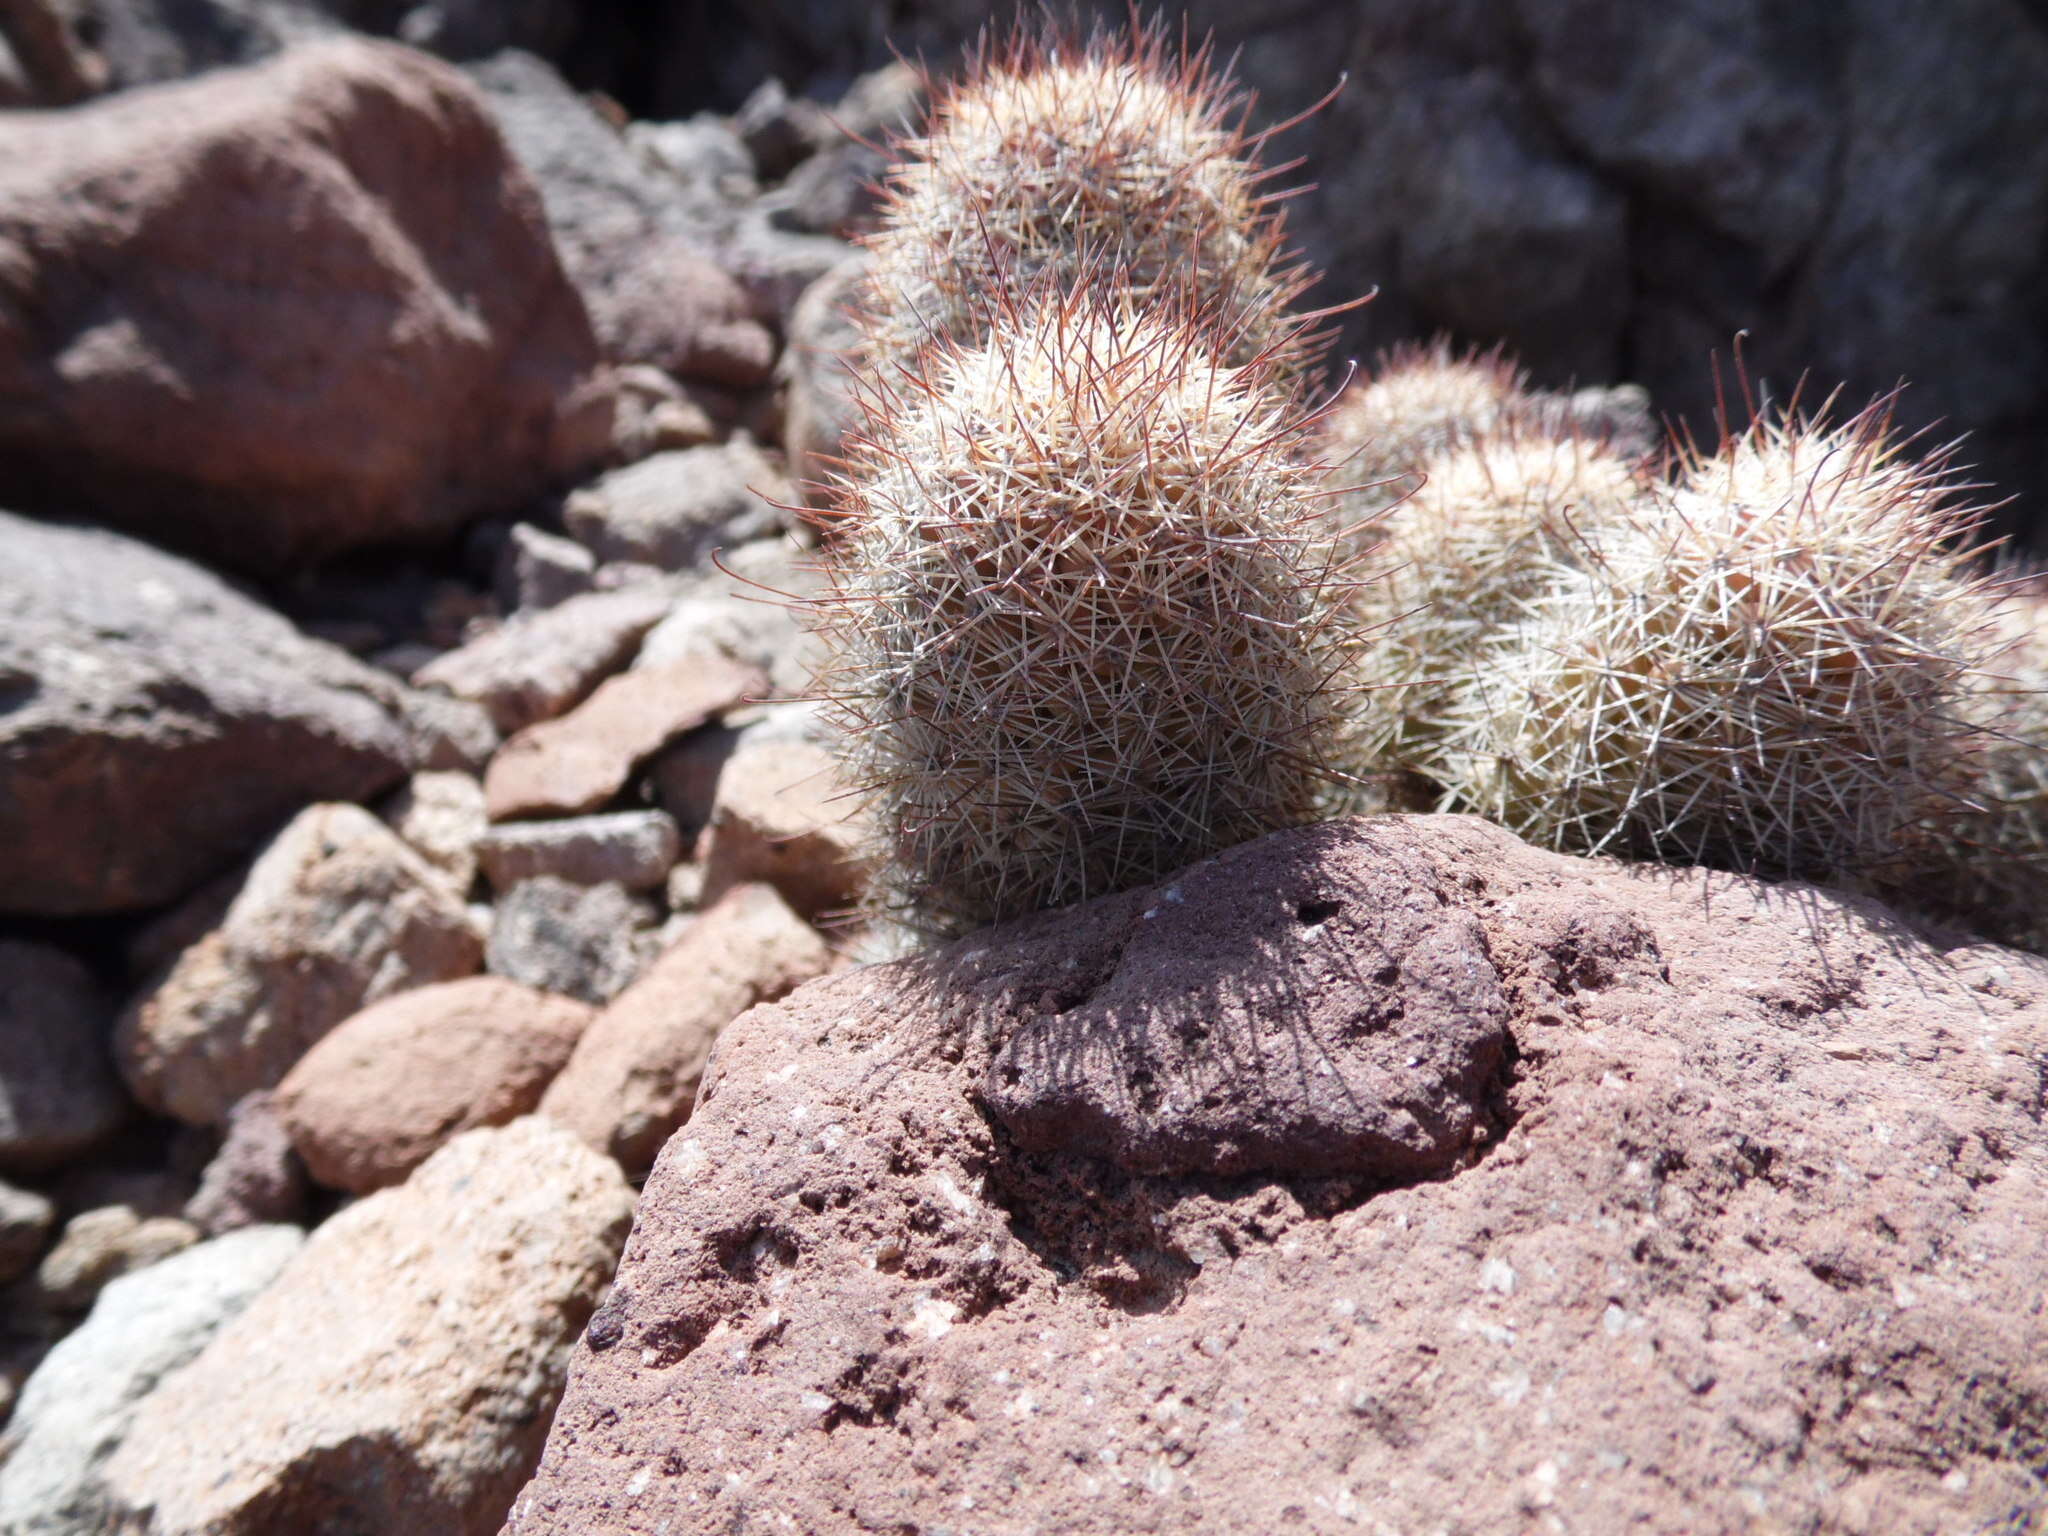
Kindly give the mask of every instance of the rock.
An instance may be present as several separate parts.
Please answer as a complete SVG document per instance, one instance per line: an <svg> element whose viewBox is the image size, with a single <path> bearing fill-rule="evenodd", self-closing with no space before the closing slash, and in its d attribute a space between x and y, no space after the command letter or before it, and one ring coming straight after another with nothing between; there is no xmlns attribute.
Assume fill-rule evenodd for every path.
<svg viewBox="0 0 2048 1536"><path fill-rule="evenodd" d="M412 679L421 688L436 688L483 705L499 731L509 734L565 711L586 697L605 677L629 664L643 636L669 611L668 594L653 586L572 597L551 608L518 615L491 631L419 669Z"/></svg>
<svg viewBox="0 0 2048 1536"><path fill-rule="evenodd" d="M47 1242L55 1220L55 1206L42 1195L0 1181L0 1285L11 1281L33 1267Z"/></svg>
<svg viewBox="0 0 2048 1536"><path fill-rule="evenodd" d="M71 7L78 25L89 32L106 62L111 83L116 89L180 80L207 71L259 62L294 44L334 35L340 29L337 20L312 0L86 0Z"/></svg>
<svg viewBox="0 0 2048 1536"><path fill-rule="evenodd" d="M61 1536L106 1528L99 1473L127 1431L138 1405L168 1376L196 1356L217 1331L266 1287L301 1245L302 1233L290 1226L253 1227L204 1243L108 1284L85 1322L50 1351L29 1379L7 1433L13 1451L0 1465L0 1529L23 1536Z"/></svg>
<svg viewBox="0 0 2048 1536"><path fill-rule="evenodd" d="M782 515L773 503L789 501L788 483L748 439L741 437L725 444L662 453L608 474L591 487L569 496L563 515L571 534L604 561L637 561L673 571L692 571L705 565L714 551L779 533Z"/></svg>
<svg viewBox="0 0 2048 1536"><path fill-rule="evenodd" d="M106 62L84 44L72 19L50 0L10 0L0 7L0 50L9 54L8 63L17 67L24 83L19 104L68 105L97 93L106 85Z"/></svg>
<svg viewBox="0 0 2048 1536"><path fill-rule="evenodd" d="M501 737L488 712L476 703L425 691L405 689L401 692L401 709L414 737L413 766L425 771L472 774L481 770L500 745Z"/></svg>
<svg viewBox="0 0 2048 1536"><path fill-rule="evenodd" d="M385 808L383 819L417 854L442 875L457 894L467 894L477 875L476 844L488 829L484 790L479 781L467 773L425 773L415 775Z"/></svg>
<svg viewBox="0 0 2048 1536"><path fill-rule="evenodd" d="M229 1112L223 1143L203 1170L198 1188L183 1208L183 1216L209 1238L255 1226L297 1222L303 1215L308 1192L306 1176L279 1111L275 1092L259 1091L245 1095Z"/></svg>
<svg viewBox="0 0 2048 1536"><path fill-rule="evenodd" d="M576 36L579 7L571 0L523 0L513 5L501 0L435 0L431 3L409 5L398 25L398 35L410 44L456 60L482 59L509 47L524 49L549 57L566 49Z"/></svg>
<svg viewBox="0 0 2048 1536"><path fill-rule="evenodd" d="M769 78L756 87L733 119L733 130L753 160L762 180L781 180L802 161L834 142L840 136L821 104L802 97L792 97L779 79Z"/></svg>
<svg viewBox="0 0 2048 1536"><path fill-rule="evenodd" d="M747 543L720 557L722 570L679 585L670 613L647 636L634 665L636 670L682 664L715 652L767 672L772 691L783 698L812 692L815 677L827 656L821 637L805 627L798 616L804 599L822 590L825 578L818 562L782 538Z"/></svg>
<svg viewBox="0 0 2048 1536"><path fill-rule="evenodd" d="M594 1015L589 1006L487 975L410 991L371 1006L336 1028L299 1062L276 1093L283 1124L316 1181L333 1188L362 1194L402 1181L453 1136L478 1127L501 1125L532 1111Z"/></svg>
<svg viewBox="0 0 2048 1536"><path fill-rule="evenodd" d="M676 944L592 1023L568 1063L541 1099L541 1112L568 1126L588 1144L611 1155L636 1179L644 1174L672 1133L689 1118L706 1065L721 1029L756 1003L775 998L824 971L830 958L822 939L790 911L770 887L755 885L736 889L691 924Z"/></svg>
<svg viewBox="0 0 2048 1536"><path fill-rule="evenodd" d="M632 1193L614 1167L547 1122L531 1116L503 1128L472 1131L449 1143L400 1187L363 1198L323 1224L265 1291L142 1405L103 1476L111 1500L135 1530L148 1532L427 1531L468 1536L494 1533L538 1454L560 1392L569 1351L608 1281L632 1217Z"/></svg>
<svg viewBox="0 0 2048 1536"><path fill-rule="evenodd" d="M812 284L845 261L853 249L844 241L823 235L792 232L776 224L773 207L757 204L738 221L721 253L722 265L749 295L755 313L773 321L786 332L796 302Z"/></svg>
<svg viewBox="0 0 2048 1536"><path fill-rule="evenodd" d="M695 447L714 441L719 433L707 411L662 371L642 365L615 369L612 376L615 398L612 433L612 456L619 463L633 463L664 451Z"/></svg>
<svg viewBox="0 0 2048 1536"><path fill-rule="evenodd" d="M146 1268L195 1244L202 1234L191 1222L172 1216L143 1216L128 1205L111 1205L82 1212L72 1218L36 1270L33 1290L35 1303L55 1312L81 1312L90 1306L103 1287L120 1276Z"/></svg>
<svg viewBox="0 0 2048 1536"><path fill-rule="evenodd" d="M344 1018L386 995L475 972L483 948L458 897L444 878L366 811L350 805L323 805L306 810L263 852L221 926L181 956L161 982L141 996L119 1023L116 1053L130 1086L147 1106L192 1123L218 1124L245 1093L275 1086L306 1051Z"/></svg>
<svg viewBox="0 0 2048 1536"><path fill-rule="evenodd" d="M2040 1506L2034 1447L2048 1438L2048 1315L2035 1303L2048 1262L2048 962L1988 947L1938 951L1878 906L1809 887L1547 854L1467 818L1391 817L1299 829L1236 848L1160 884L814 984L729 1026L690 1120L655 1165L612 1295L581 1344L548 1450L506 1533L643 1531L957 1529L1006 1509L1059 1532L1350 1530L1587 1530L1994 1530Z"/></svg>
<svg viewBox="0 0 2048 1536"><path fill-rule="evenodd" d="M602 1004L631 984L651 957L656 916L649 904L632 896L620 884L579 885L549 876L520 881L498 899L485 962L489 972L537 989Z"/></svg>
<svg viewBox="0 0 2048 1536"><path fill-rule="evenodd" d="M316 798L372 796L404 775L413 752L402 716L404 691L387 677L296 631L288 622L197 567L114 533L41 525L0 511L0 912L68 915L129 910L171 901L259 842L297 809Z"/></svg>
<svg viewBox="0 0 2048 1536"><path fill-rule="evenodd" d="M571 814L599 809L620 795L637 765L673 739L695 729L747 698L765 693L769 683L762 672L713 653L661 668L636 669L606 681L588 701L562 718L531 726L508 741L491 765L483 787L490 819Z"/></svg>
<svg viewBox="0 0 2048 1536"><path fill-rule="evenodd" d="M592 589L597 561L588 549L574 540L552 534L526 523L514 524L500 557L496 586L500 600L510 610L550 607Z"/></svg>
<svg viewBox="0 0 2048 1536"><path fill-rule="evenodd" d="M872 831L860 811L860 801L839 776L832 752L809 740L784 736L741 741L719 769L716 791L696 854L704 867L704 900L752 880L771 883L796 911L809 919L855 903L872 869Z"/></svg>
<svg viewBox="0 0 2048 1536"><path fill-rule="evenodd" d="M477 511L519 502L575 466L549 460L556 406L599 359L588 321L556 258L532 187L506 153L482 102L454 70L406 49L355 39L298 47L265 64L46 114L16 114L0 127L0 258L16 300L0 330L0 474L26 509L92 515L235 569L272 574L363 545L444 538Z"/></svg>
<svg viewBox="0 0 2048 1536"><path fill-rule="evenodd" d="M780 365L785 389L784 441L789 460L791 479L807 505L823 509L835 503L831 482L845 435L860 418L855 399L855 350L859 337L852 310L870 261L865 252L849 256L806 289L792 312L788 345Z"/></svg>
<svg viewBox="0 0 2048 1536"><path fill-rule="evenodd" d="M587 886L614 883L632 891L661 886L680 854L680 837L672 817L651 810L494 825L477 846L479 861L487 878L500 892L540 876Z"/></svg>
<svg viewBox="0 0 2048 1536"><path fill-rule="evenodd" d="M852 240L878 227L879 190L896 161L888 150L867 143L841 142L830 145L801 163L783 185L763 200L771 224L778 229Z"/></svg>
<svg viewBox="0 0 2048 1536"><path fill-rule="evenodd" d="M113 1009L85 967L68 953L53 946L0 938L0 1170L17 1171L45 1168L75 1156L111 1135L127 1117L129 1106L112 1069L108 1046Z"/></svg>
<svg viewBox="0 0 2048 1536"><path fill-rule="evenodd" d="M485 92L513 151L536 178L563 262L582 293L609 360L650 364L681 378L697 378L739 389L766 381L776 356L773 336L749 312L746 296L712 259L737 211L716 184L693 184L660 171L643 159L543 62L509 51L470 69L471 76Z"/></svg>

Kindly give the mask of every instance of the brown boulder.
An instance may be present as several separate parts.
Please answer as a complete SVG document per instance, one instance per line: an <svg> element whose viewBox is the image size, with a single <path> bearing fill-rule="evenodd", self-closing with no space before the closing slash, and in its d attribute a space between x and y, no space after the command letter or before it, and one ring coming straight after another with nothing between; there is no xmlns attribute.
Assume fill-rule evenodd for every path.
<svg viewBox="0 0 2048 1536"><path fill-rule="evenodd" d="M119 1063L137 1097L150 1107L193 1123L220 1123L244 1093L276 1086L306 1051L338 1024L373 1001L410 988L471 974L479 968L484 947L464 907L442 876L367 812L353 805L322 805L305 810L260 856L221 925L189 950L125 1013L116 1032Z"/></svg>
<svg viewBox="0 0 2048 1536"><path fill-rule="evenodd" d="M1383 818L1302 829L1236 848L1163 884L817 983L728 1027L693 1118L657 1162L611 1298L588 1330L547 1452L506 1533L794 1530L1321 1531L1963 1531L2021 1529L2042 1513L2038 1449L2048 1442L2048 1105L2048 963L1988 947L1941 951L1876 906L1805 887L1553 856L1467 818Z"/></svg>
<svg viewBox="0 0 2048 1536"><path fill-rule="evenodd" d="M363 544L442 537L476 512L530 496L566 467L550 458L557 404L598 361L590 321L556 258L535 190L508 154L481 99L456 71L403 47L352 40L305 45L261 65L131 92L62 112L12 114L0 128L0 264L11 296L0 325L0 474L28 507L80 510L235 568L271 572Z"/></svg>
<svg viewBox="0 0 2048 1536"><path fill-rule="evenodd" d="M725 1025L757 1003L775 998L824 971L830 958L822 939L791 912L770 887L752 884L732 891L688 927L679 940L589 1026L568 1064L542 1097L540 1111L568 1125L591 1146L611 1154L636 1178L644 1174L667 1139L690 1115L711 1050Z"/></svg>
<svg viewBox="0 0 2048 1536"><path fill-rule="evenodd" d="M572 1344L608 1279L631 1219L632 1195L616 1168L546 1121L531 1118L457 1137L399 1187L366 1197L324 1223L253 1302L143 1402L103 1477L119 1529L157 1536L266 1536L280 1532L365 1532L481 1536L496 1530L545 1437Z"/></svg>
<svg viewBox="0 0 2048 1536"><path fill-rule="evenodd" d="M411 990L376 1004L344 1021L301 1059L276 1091L277 1106L293 1144L318 1183L359 1194L398 1183L456 1134L479 1127L503 1124L533 1110L547 1084L563 1066L595 1011L582 1003L532 990L497 977L482 976Z"/></svg>

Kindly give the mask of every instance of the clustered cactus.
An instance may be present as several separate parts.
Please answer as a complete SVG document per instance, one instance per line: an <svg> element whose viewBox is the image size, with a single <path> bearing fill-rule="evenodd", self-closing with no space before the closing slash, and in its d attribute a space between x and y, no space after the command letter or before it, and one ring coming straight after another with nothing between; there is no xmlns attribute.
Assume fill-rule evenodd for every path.
<svg viewBox="0 0 2048 1536"><path fill-rule="evenodd" d="M1406 347L1319 414L1304 405L1318 344L1291 306L1303 288L1234 96L1208 63L1146 28L1133 40L1019 37L981 55L895 173L861 311L864 416L830 514L832 589L816 608L839 657L828 692L885 844L883 906L911 923L945 932L1123 888L1246 837L1366 803L1365 786L1404 786L1408 804L1486 814L1545 846L1816 879L1911 896L1925 910L2048 947L2048 656L2038 609L1977 573L1977 519L1941 454L1914 459L1881 404L1845 421L1767 414L1707 452L1658 453L1640 390L1540 394L1501 355Z"/></svg>

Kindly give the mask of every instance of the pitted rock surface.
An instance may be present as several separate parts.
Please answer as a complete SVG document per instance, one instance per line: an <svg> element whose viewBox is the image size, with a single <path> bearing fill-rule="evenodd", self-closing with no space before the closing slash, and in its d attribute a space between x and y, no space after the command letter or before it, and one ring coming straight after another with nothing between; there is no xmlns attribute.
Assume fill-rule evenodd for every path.
<svg viewBox="0 0 2048 1536"><path fill-rule="evenodd" d="M1628 1530L1863 1532L2024 1530L2043 1517L2040 1456L2048 1434L2048 963L1987 946L1944 949L1875 906L1806 887L1554 856L1465 818L1378 818L1274 836L1152 890L977 935L925 956L829 977L729 1025L694 1113L654 1166L613 1292L584 1335L541 1469L513 1506L506 1536L717 1531L1040 1533ZM1450 954L1487 955L1505 1011L1493 1136L1429 1177L1374 1171L1145 1174L1053 1142L1049 1121L1027 1150L988 1101L1000 1060L1056 1009L1061 972L1113 977L1096 998L1171 1021L1208 995L1212 1038L1246 1031L1247 1000L1316 980L1306 1033L1393 996L1417 1016L1455 996L1397 935L1435 921ZM1261 901L1297 878L1359 922L1360 934L1260 945ZM1142 1147L1154 1114L1098 1084L1075 1132L1101 1146ZM1369 934L1403 955L1400 979L1319 964ZM1128 937L1176 883L1185 940ZM1275 1104L1270 1055L1234 1100L1253 1127ZM1366 1034L1339 1061L1356 1073L1386 1036Z"/></svg>

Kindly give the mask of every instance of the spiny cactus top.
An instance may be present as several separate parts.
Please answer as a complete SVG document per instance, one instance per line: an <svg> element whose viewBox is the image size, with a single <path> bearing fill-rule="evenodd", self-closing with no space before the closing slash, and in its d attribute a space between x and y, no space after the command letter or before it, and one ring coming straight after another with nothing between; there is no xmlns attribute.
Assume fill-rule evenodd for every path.
<svg viewBox="0 0 2048 1536"><path fill-rule="evenodd" d="M1326 750L1342 710L1331 681L1343 665L1346 603L1310 497L1317 470L1294 451L1299 430L1278 414L1262 366L1232 368L1216 361L1206 327L1087 289L1019 302L982 345L927 348L919 377L870 401L871 435L853 450L845 533L821 616L840 657L829 683L855 778L869 786L891 864L889 899L913 921L943 930L1025 913L1141 884L1208 852L1315 815Z"/></svg>
<svg viewBox="0 0 2048 1536"><path fill-rule="evenodd" d="M1298 368L1312 348L1286 312L1308 275L1284 255L1281 221L1262 192L1255 141L1238 120L1246 100L1213 75L1207 50L1176 49L1156 24L1131 37L1098 36L1084 44L1050 31L1023 30L984 51L937 104L928 136L907 142L885 204L863 307L871 359L880 369L907 364L934 335L972 346L984 337L1000 298L1032 283L1071 284L1092 263L1098 282L1113 272L1137 303L1165 301L1206 310L1229 340L1222 349L1238 363L1278 346Z"/></svg>

